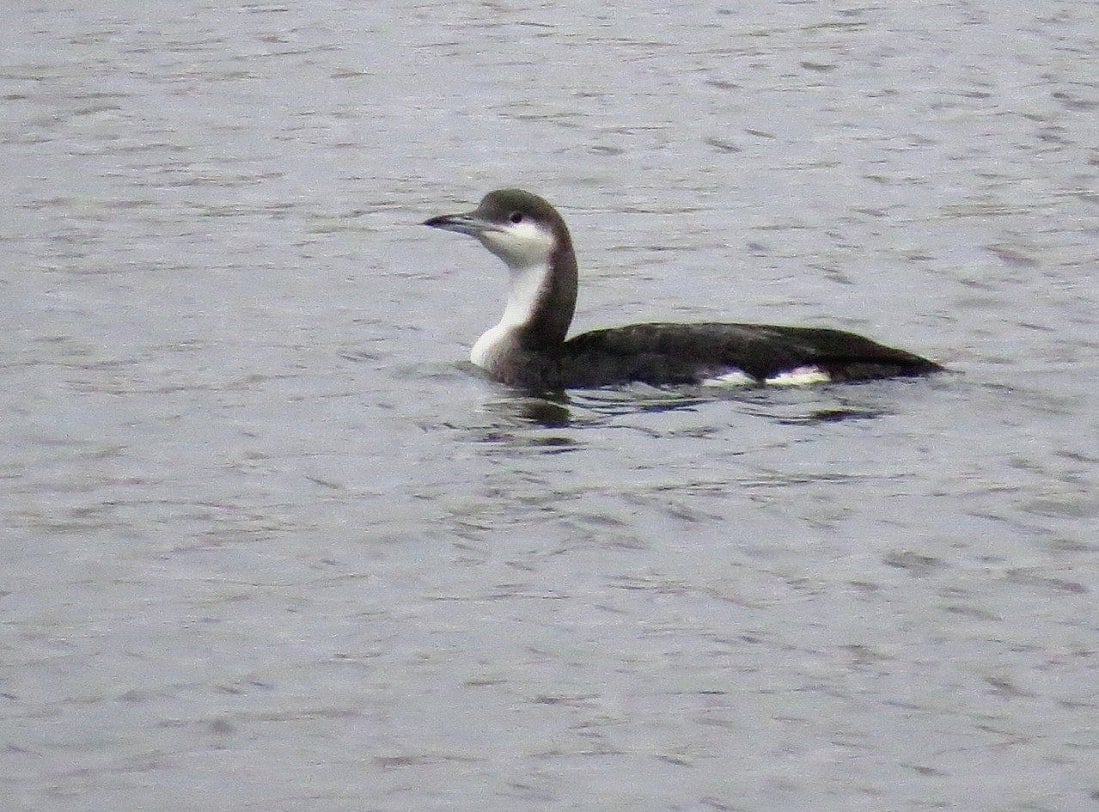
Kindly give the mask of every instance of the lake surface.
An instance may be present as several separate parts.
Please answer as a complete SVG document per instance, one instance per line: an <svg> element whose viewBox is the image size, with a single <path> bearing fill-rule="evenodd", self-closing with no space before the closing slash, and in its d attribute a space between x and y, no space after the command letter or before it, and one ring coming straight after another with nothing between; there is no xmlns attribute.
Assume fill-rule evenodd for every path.
<svg viewBox="0 0 1099 812"><path fill-rule="evenodd" d="M641 2L621 10L592 3L21 3L9 10L1 63L0 534L0 799L5 810L226 809L1088 809L1099 800L1099 47L1094 5L1082 2L864 5ZM499 186L524 186L555 201L571 224L584 276L576 330L646 320L731 320L841 326L940 360L953 372L932 379L810 388L718 392L632 387L532 399L472 375L462 359L503 307L504 268L475 242L418 226L429 215L465 210Z"/></svg>

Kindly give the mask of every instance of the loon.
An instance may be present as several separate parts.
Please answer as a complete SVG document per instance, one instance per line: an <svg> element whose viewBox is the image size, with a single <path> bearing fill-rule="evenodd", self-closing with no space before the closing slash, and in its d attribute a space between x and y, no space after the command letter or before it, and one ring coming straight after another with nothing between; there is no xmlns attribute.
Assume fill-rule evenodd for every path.
<svg viewBox="0 0 1099 812"><path fill-rule="evenodd" d="M903 350L887 347L859 335L835 329L731 323L645 323L585 332L566 340L577 298L578 266L568 228L558 211L542 197L519 189L490 191L472 212L432 217L422 225L472 236L507 265L511 282L502 320L475 341L469 360L499 382L528 390L557 391L572 388L594 388L640 382L658 386L717 383L774 384L862 380L932 373L944 369L939 364Z"/></svg>

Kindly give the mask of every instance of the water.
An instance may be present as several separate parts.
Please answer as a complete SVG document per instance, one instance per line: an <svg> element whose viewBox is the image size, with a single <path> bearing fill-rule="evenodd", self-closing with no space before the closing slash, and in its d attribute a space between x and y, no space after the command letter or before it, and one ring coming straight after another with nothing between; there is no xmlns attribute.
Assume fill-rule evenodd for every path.
<svg viewBox="0 0 1099 812"><path fill-rule="evenodd" d="M3 59L0 388L4 456L0 795L5 809L677 808L682 809L1084 809L1099 797L1097 304L1099 44L1089 3L983 4L957 1L931 6L636 4L629 13L588 3L146 4L22 4L9 12ZM653 319L774 321L848 327L945 362L955 372L931 380L729 394L644 389L573 393L561 403L523 397L474 376L459 363L502 306L504 271L479 245L416 225L504 185L524 185L559 204L572 226L584 275L578 329Z"/></svg>

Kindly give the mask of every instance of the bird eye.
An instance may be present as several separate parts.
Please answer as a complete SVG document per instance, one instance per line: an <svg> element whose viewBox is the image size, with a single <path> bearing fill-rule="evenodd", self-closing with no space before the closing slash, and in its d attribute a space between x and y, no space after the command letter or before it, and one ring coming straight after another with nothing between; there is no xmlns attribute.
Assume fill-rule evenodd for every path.
<svg viewBox="0 0 1099 812"><path fill-rule="evenodd" d="M523 217L522 213L518 212L512 212L509 217L510 222L514 224L518 224L523 221Z"/></svg>

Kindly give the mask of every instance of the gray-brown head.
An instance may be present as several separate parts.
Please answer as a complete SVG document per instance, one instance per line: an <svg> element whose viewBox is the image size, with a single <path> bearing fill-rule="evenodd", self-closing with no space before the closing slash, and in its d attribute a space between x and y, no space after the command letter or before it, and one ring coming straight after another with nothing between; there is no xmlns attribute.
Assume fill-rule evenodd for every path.
<svg viewBox="0 0 1099 812"><path fill-rule="evenodd" d="M501 324L514 328L525 346L547 347L564 341L572 317L577 293L577 265L568 229L559 213L545 199L520 189L502 189L486 194L476 209L466 213L438 216L425 221L424 225L473 236L508 265L511 277L508 304Z"/></svg>
<svg viewBox="0 0 1099 812"><path fill-rule="evenodd" d="M548 264L552 254L566 249L571 251L571 239L564 221L555 209L545 199L520 189L504 189L487 193L475 210L465 213L435 217L425 221L424 225L474 236L491 252L502 259L511 268L516 269Z"/></svg>

